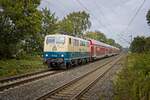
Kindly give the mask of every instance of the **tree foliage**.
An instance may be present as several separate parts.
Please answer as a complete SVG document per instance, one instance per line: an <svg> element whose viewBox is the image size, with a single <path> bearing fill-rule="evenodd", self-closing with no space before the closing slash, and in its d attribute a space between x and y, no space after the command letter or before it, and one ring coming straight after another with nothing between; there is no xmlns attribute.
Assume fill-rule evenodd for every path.
<svg viewBox="0 0 150 100"><path fill-rule="evenodd" d="M146 16L147 22L150 26L150 10L149 10Z"/></svg>
<svg viewBox="0 0 150 100"><path fill-rule="evenodd" d="M114 82L114 89L115 91L114 100L149 100L150 93L149 88L150 90L150 66L149 68L150 62L150 53L140 53L142 54L137 53L133 53L129 55L128 56L126 62L122 65L125 65L120 72L119 72L117 77L115 81Z"/></svg>
<svg viewBox="0 0 150 100"><path fill-rule="evenodd" d="M89 27L90 29L91 23L89 20L90 17L89 14L88 14L84 11L78 11L80 12L75 12L71 13L64 18L63 20L59 22L59 25L60 29L59 29L60 31L69 33L71 35L82 35L83 31L87 30Z"/></svg>
<svg viewBox="0 0 150 100"><path fill-rule="evenodd" d="M96 32L87 32L85 35L90 38L93 39L107 43L106 42L107 40L105 35L103 35L105 34L99 31L94 31Z"/></svg>
<svg viewBox="0 0 150 100"><path fill-rule="evenodd" d="M139 37L138 35L137 37L135 37L131 44L130 48L132 52L142 53L143 52L150 51L150 37L145 38L144 36Z"/></svg>
<svg viewBox="0 0 150 100"><path fill-rule="evenodd" d="M42 20L41 31L38 33L36 35L37 38L34 39L33 37L32 41L36 41L32 43L36 43L34 45L30 45L33 47L35 47L33 48L35 49L30 51L34 52L32 51L41 53L43 50L43 42L46 35L53 34L57 33L58 29L58 18L56 18L55 13L53 13L49 10L47 8L43 8L45 9L42 9L41 14L42 12Z"/></svg>
<svg viewBox="0 0 150 100"><path fill-rule="evenodd" d="M45 9L42 9L42 16L43 14L42 23L42 29L41 34L45 35L44 36L49 34L53 34L57 33L58 29L58 18L55 17L55 13L53 13L49 10L47 8L43 8Z"/></svg>
<svg viewBox="0 0 150 100"><path fill-rule="evenodd" d="M0 46L0 53L1 57L0 58L5 57L7 58L12 57L12 56L17 54L21 49L20 48L21 44L25 44L27 43L26 40L30 40L29 38L35 38L36 34L41 31L41 13L36 9L40 3L40 0L4 0L0 0L0 4L1 10L0 15L1 13L0 20ZM29 42L32 43L31 41Z"/></svg>

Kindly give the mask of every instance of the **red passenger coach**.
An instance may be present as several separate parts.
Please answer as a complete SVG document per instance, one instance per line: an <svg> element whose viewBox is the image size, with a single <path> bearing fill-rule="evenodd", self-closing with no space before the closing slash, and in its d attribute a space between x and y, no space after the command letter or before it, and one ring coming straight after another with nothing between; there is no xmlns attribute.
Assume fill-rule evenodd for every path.
<svg viewBox="0 0 150 100"><path fill-rule="evenodd" d="M90 40L90 50L91 48L90 53L92 60L101 58L107 56L111 56L117 54L119 51L119 49L115 47L109 45L102 42L101 42L94 40L90 39L89 42Z"/></svg>
<svg viewBox="0 0 150 100"><path fill-rule="evenodd" d="M108 50L109 49L105 47L107 46L103 43L95 40L89 40L90 42L91 53L91 57L92 59L96 59L101 58L107 55Z"/></svg>

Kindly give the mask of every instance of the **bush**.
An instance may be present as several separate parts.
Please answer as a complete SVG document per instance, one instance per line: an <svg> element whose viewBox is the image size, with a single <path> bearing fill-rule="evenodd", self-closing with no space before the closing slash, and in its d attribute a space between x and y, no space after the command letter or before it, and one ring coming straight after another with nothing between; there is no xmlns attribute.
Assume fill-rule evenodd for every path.
<svg viewBox="0 0 150 100"><path fill-rule="evenodd" d="M150 53L146 53L144 54L132 54L128 56L127 64L119 74L117 80L114 82L115 90L116 95L114 96L115 100L148 100L150 96L150 64Z"/></svg>

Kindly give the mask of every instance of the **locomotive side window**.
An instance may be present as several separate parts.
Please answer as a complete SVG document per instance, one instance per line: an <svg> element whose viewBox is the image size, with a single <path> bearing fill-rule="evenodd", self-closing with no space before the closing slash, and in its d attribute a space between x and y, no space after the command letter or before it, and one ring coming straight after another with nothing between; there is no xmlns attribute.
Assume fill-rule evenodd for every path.
<svg viewBox="0 0 150 100"><path fill-rule="evenodd" d="M55 43L55 37L47 37L46 44L51 44Z"/></svg>
<svg viewBox="0 0 150 100"><path fill-rule="evenodd" d="M69 43L71 46L71 38L69 38Z"/></svg>
<svg viewBox="0 0 150 100"><path fill-rule="evenodd" d="M84 46L84 41L80 41L80 46Z"/></svg>
<svg viewBox="0 0 150 100"><path fill-rule="evenodd" d="M73 39L73 45L75 46L79 46L79 40L75 39Z"/></svg>
<svg viewBox="0 0 150 100"><path fill-rule="evenodd" d="M76 46L79 46L79 40L76 40Z"/></svg>
<svg viewBox="0 0 150 100"><path fill-rule="evenodd" d="M80 46L88 46L88 42L82 41L80 41Z"/></svg>
<svg viewBox="0 0 150 100"><path fill-rule="evenodd" d="M89 43L87 42L86 41L86 46L89 47Z"/></svg>

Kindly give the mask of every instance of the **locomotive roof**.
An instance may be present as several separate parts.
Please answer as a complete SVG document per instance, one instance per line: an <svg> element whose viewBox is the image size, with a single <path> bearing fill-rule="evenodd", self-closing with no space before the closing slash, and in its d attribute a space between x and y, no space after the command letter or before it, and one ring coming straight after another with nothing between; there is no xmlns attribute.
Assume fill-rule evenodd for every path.
<svg viewBox="0 0 150 100"><path fill-rule="evenodd" d="M46 37L53 36L62 36L67 37L65 36L69 37L73 37L72 38L84 41L89 42L88 40L77 37L68 35L60 34L55 34L51 35L46 35Z"/></svg>

